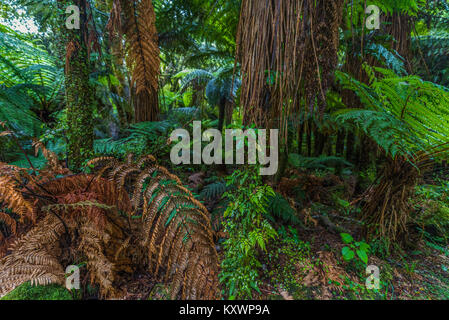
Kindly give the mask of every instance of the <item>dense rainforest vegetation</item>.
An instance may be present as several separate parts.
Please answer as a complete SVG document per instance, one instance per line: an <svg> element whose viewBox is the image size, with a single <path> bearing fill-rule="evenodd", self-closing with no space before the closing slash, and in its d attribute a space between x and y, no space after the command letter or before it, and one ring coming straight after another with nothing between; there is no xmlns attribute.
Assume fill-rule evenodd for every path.
<svg viewBox="0 0 449 320"><path fill-rule="evenodd" d="M263 300L356 299L449 299L449 1L443 0L19 0L0 0L0 298L5 299L123 299L128 300L205 299L259 299ZM207 165L201 161L173 163L174 130L195 134L198 123L203 131L215 134L214 162ZM266 147L258 146L258 161L226 161L221 154L229 129L264 133L279 143ZM262 153L278 155L275 175L260 175ZM206 152L211 139L206 134L197 145L187 138L187 158ZM79 271L79 287L67 290L68 267ZM248 160L251 135L235 144Z"/></svg>

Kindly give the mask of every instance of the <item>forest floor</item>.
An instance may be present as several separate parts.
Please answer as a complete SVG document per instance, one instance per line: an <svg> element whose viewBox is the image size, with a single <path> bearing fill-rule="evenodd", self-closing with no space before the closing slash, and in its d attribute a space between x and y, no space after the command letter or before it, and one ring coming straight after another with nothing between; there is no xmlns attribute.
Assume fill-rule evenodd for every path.
<svg viewBox="0 0 449 320"><path fill-rule="evenodd" d="M282 252L273 260L273 264L267 267L270 271L265 279L260 299L351 300L365 299L388 300L444 300L449 299L449 250L421 240L413 251L397 253L380 258L374 255L370 255L368 265L377 266L380 270L380 290L367 290L365 284L367 277L364 266L346 262L342 258L341 250L345 246L342 242L340 236L319 225L299 234L298 245L286 250L286 241L279 243L277 248L270 248L270 250ZM298 254L300 245L309 244L307 252Z"/></svg>
<svg viewBox="0 0 449 320"><path fill-rule="evenodd" d="M347 261L343 258L342 249L350 245L342 240L342 233L350 234L355 240L363 242L364 238L361 234L360 209L353 203L358 203L367 189L367 185L361 185L354 175L338 176L330 173L310 172L300 172L294 170L272 188L287 200L294 212L296 223L288 222L277 219L272 223L278 234L277 238L269 243L265 251L260 250L258 257L262 265L259 282L259 292L252 298L264 300L449 300L449 247L430 234L421 232L413 227L408 247L395 245L387 246L383 241L371 241L367 264L357 258ZM122 298L132 300L166 299L165 287L155 283L150 274L139 274L129 283L125 284L128 294ZM26 285L9 295L6 299L65 299L68 294L59 288L47 291L41 287L35 291ZM206 185L205 181L212 176L223 178L227 173L211 172L178 173L184 183L198 195ZM226 236L222 231L221 215L214 212L223 210L223 202L217 199L204 202L212 216L212 223L217 235L223 236L217 242L218 255L223 256L222 244ZM368 290L366 284L367 277L366 266L376 266L380 272L380 289ZM95 293L91 295L84 293L84 299L98 299ZM423 186L438 184L431 180L422 182Z"/></svg>
<svg viewBox="0 0 449 320"><path fill-rule="evenodd" d="M388 300L449 300L449 246L434 240L439 238L428 233L419 232L419 228L413 227L407 246L393 244L389 247L383 241L371 241L367 264L357 259L348 262L343 259L342 250L347 245L342 240L341 233L351 234L355 239L362 241L360 218L360 209L353 205L363 197L362 192L356 190L367 190L367 184L361 186L356 175L338 176L328 173L312 172L299 172L295 170L287 174L288 178L283 178L280 183L272 186L275 191L283 195L295 210L298 223L276 222L274 226L278 231L278 238L270 244L266 251L260 253L263 271L258 299L317 300L356 300L365 299ZM366 283L368 277L366 266L377 266L380 272L380 290L367 290ZM431 179L422 183L424 187L438 183ZM298 201L298 187L301 194L304 201Z"/></svg>
<svg viewBox="0 0 449 320"><path fill-rule="evenodd" d="M342 249L347 245L342 240L341 233L349 233L362 242L361 228L358 221L360 209L356 210L350 205L336 205L334 195L339 186L345 189L340 195L354 192L354 177L341 178L331 174L320 177L310 174L303 174L304 191L309 199L315 197L315 202L307 209L297 209L298 217L302 223L295 228L289 227L287 233L281 225L279 238L273 246L268 249L269 257L264 268L266 270L261 299L351 300L365 299L388 300L449 300L449 246L434 239L439 238L428 233L419 232L417 228L412 228L407 246L387 245L381 241L373 241L369 243L370 251L367 265L356 259L348 262L342 258ZM380 271L380 290L370 290L366 289L366 266L377 266ZM284 179L277 188L291 203L295 202L283 188L291 182L298 182L298 179ZM349 197L349 201L358 201ZM315 184L314 188L309 186Z"/></svg>

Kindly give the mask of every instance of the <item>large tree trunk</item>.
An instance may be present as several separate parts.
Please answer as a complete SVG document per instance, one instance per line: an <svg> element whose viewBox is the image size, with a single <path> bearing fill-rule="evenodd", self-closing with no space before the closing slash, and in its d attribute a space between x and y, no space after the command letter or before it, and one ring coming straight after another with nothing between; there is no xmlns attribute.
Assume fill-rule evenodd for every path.
<svg viewBox="0 0 449 320"><path fill-rule="evenodd" d="M324 112L326 105L326 94L332 82L335 69L337 65L337 57L339 37L339 30L343 9L344 0L320 0L316 1L306 0L243 0L237 38L237 59L241 63L242 83L240 99L245 123L281 129L281 144L285 145L290 115L303 113ZM299 97L301 91L304 97Z"/></svg>
<svg viewBox="0 0 449 320"><path fill-rule="evenodd" d="M396 51L404 58L406 70L410 73L412 73L412 66L410 62L412 57L410 51L412 42L411 37L412 29L413 25L411 17L406 14L398 13L394 13L386 18L387 22L385 33L394 37L391 43L392 49Z"/></svg>

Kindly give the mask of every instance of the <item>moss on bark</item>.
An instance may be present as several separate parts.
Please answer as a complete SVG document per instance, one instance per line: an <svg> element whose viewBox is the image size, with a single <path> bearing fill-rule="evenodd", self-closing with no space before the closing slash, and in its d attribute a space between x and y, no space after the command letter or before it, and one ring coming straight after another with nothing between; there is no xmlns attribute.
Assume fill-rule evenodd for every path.
<svg viewBox="0 0 449 320"><path fill-rule="evenodd" d="M71 30L64 28L62 30L66 45L66 70L65 85L68 129L67 132L69 165L72 170L77 171L82 166L83 162L91 156L93 152L93 143L94 137L93 124L94 102L94 89L89 80L91 65L88 54L87 44L85 40L86 29L88 24L86 18L86 4L84 0L76 1L79 6L81 18L80 29L75 29Z"/></svg>

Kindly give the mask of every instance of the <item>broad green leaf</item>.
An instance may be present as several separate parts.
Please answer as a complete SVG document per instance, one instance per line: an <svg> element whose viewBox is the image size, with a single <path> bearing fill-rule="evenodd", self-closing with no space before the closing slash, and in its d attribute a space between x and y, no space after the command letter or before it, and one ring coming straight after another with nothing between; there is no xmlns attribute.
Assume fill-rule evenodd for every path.
<svg viewBox="0 0 449 320"><path fill-rule="evenodd" d="M344 247L342 250L342 254L345 261L351 261L355 256L354 251L348 247Z"/></svg>
<svg viewBox="0 0 449 320"><path fill-rule="evenodd" d="M363 251L368 252L370 249L370 245L366 244L365 242L361 242L360 245L360 249Z"/></svg>
<svg viewBox="0 0 449 320"><path fill-rule="evenodd" d="M366 264L368 263L368 257L365 251L361 250L356 250L356 252L359 258Z"/></svg>
<svg viewBox="0 0 449 320"><path fill-rule="evenodd" d="M345 233L341 233L341 235L342 239L345 244L349 244L353 242L354 241L353 237L349 234Z"/></svg>

